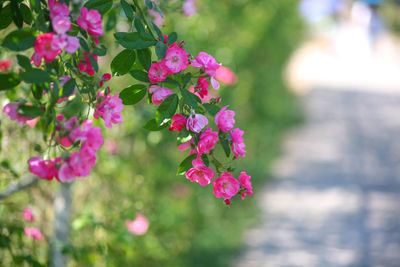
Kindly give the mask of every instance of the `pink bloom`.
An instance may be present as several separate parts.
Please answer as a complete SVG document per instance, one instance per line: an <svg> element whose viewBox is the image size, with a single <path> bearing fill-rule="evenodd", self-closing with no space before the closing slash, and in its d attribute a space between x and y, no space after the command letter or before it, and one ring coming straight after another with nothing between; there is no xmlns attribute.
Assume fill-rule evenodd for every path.
<svg viewBox="0 0 400 267"><path fill-rule="evenodd" d="M189 130L193 132L198 133L208 124L208 120L204 115L193 113L195 114L191 114L187 120L186 126L187 130Z"/></svg>
<svg viewBox="0 0 400 267"><path fill-rule="evenodd" d="M39 177L48 180L52 180L54 176L55 177L57 178L58 174L57 173L57 169L56 165L63 159L59 158L58 158L46 160L40 157L33 157L28 160L29 170L32 173Z"/></svg>
<svg viewBox="0 0 400 267"><path fill-rule="evenodd" d="M95 73L95 71L92 65L89 57L91 56L85 51L83 54L84 57L83 58L77 66L80 71L82 72L86 72L89 76L93 76ZM96 55L92 55L96 61L97 61L97 57Z"/></svg>
<svg viewBox="0 0 400 267"><path fill-rule="evenodd" d="M194 168L189 169L185 174L186 178L190 180L192 182L198 182L201 186L205 186L209 184L214 176L215 175L212 169L209 168L205 166L203 162L200 158L196 158L196 159L192 161L193 167Z"/></svg>
<svg viewBox="0 0 400 267"><path fill-rule="evenodd" d="M187 120L182 114L177 113L172 117L172 121L171 125L169 129L169 131L180 131L185 127Z"/></svg>
<svg viewBox="0 0 400 267"><path fill-rule="evenodd" d="M216 70L216 74L215 78L221 82L228 85L233 85L237 82L237 78L234 72L230 69L226 67L222 66Z"/></svg>
<svg viewBox="0 0 400 267"><path fill-rule="evenodd" d="M234 118L233 117L235 116L235 112L230 110L226 110L226 108L229 106L224 106L215 116L215 123L222 132L227 132L233 129L235 122Z"/></svg>
<svg viewBox="0 0 400 267"><path fill-rule="evenodd" d="M84 131L82 135L85 135L79 138L83 141L82 148L87 148L89 152L93 154L96 152L100 149L104 142L104 140L101 134L101 128L97 126L96 127L92 127L87 130Z"/></svg>
<svg viewBox="0 0 400 267"><path fill-rule="evenodd" d="M102 75L102 80L107 81L109 81L111 78L111 74L107 73L106 73Z"/></svg>
<svg viewBox="0 0 400 267"><path fill-rule="evenodd" d="M198 93L200 98L202 99L208 95L208 91L209 83L205 77L199 77L197 82L198 86L195 87L195 91L196 89Z"/></svg>
<svg viewBox="0 0 400 267"><path fill-rule="evenodd" d="M27 121L26 123L30 128L34 128L36 125L39 119L39 117L37 117L33 119Z"/></svg>
<svg viewBox="0 0 400 267"><path fill-rule="evenodd" d="M57 34L64 34L71 29L71 22L68 16L57 15L52 19L52 23L53 29Z"/></svg>
<svg viewBox="0 0 400 267"><path fill-rule="evenodd" d="M95 36L102 36L103 34L103 30L101 25L102 23L101 16L99 12L97 10L93 9L89 11L86 7L82 7L84 8L81 8L81 16L77 18L77 23L82 29L87 30L90 35Z"/></svg>
<svg viewBox="0 0 400 267"><path fill-rule="evenodd" d="M201 135L198 144L197 150L199 154L205 154L209 153L213 148L214 150L215 145L218 141L218 134L217 132L213 132L211 128L209 126Z"/></svg>
<svg viewBox="0 0 400 267"><path fill-rule="evenodd" d="M108 95L103 101L103 98L98 98L98 102L97 107L95 111L94 116L97 120L99 117L103 118L106 127L108 128L112 128L112 123L115 124L120 123L123 121L123 117L121 115L121 111L122 111L124 107L122 103L122 101L119 97L119 94L115 94L114 96Z"/></svg>
<svg viewBox="0 0 400 267"><path fill-rule="evenodd" d="M42 57L46 61L44 62L49 63L54 60L57 55L61 53L61 49L54 49L52 45L55 39L55 38L53 33L43 33L37 37L34 46L35 53L32 56L32 60L35 64L36 66L40 66L41 61Z"/></svg>
<svg viewBox="0 0 400 267"><path fill-rule="evenodd" d="M151 64L151 66L148 72L148 76L151 83L155 83L160 82L165 80L166 78L170 73L169 69L165 66L164 62L163 61L161 62Z"/></svg>
<svg viewBox="0 0 400 267"><path fill-rule="evenodd" d="M164 18L160 15L158 11L151 9L152 10L148 10L149 15L152 17L154 23L159 27L161 27L162 26L164 22Z"/></svg>
<svg viewBox="0 0 400 267"><path fill-rule="evenodd" d="M216 90L218 90L220 87L220 85L218 81L213 77L210 78L210 79L212 87Z"/></svg>
<svg viewBox="0 0 400 267"><path fill-rule="evenodd" d="M60 183L61 182L71 182L75 180L75 175L73 167L67 162L64 162L61 166L58 173Z"/></svg>
<svg viewBox="0 0 400 267"><path fill-rule="evenodd" d="M93 40L97 47L99 44L99 40L96 36L94 39L93 37Z"/></svg>
<svg viewBox="0 0 400 267"><path fill-rule="evenodd" d="M92 152L86 149L83 149L79 152L73 152L70 157L68 162L71 167L73 170L73 175L79 177L83 177L89 175L92 167L96 164L96 155Z"/></svg>
<svg viewBox="0 0 400 267"><path fill-rule="evenodd" d="M188 17L196 13L197 13L197 9L195 5L195 0L186 0L182 7L183 12L186 17Z"/></svg>
<svg viewBox="0 0 400 267"><path fill-rule="evenodd" d="M23 211L23 215L25 219L26 220L30 222L34 221L35 217L34 219L34 215L31 210L31 209L27 207L27 209L26 207Z"/></svg>
<svg viewBox="0 0 400 267"><path fill-rule="evenodd" d="M238 128L236 128L231 132L232 144L232 150L236 158L238 158L240 154L243 158L245 155L246 151L244 150L245 146L242 136L244 133L243 131Z"/></svg>
<svg viewBox="0 0 400 267"><path fill-rule="evenodd" d="M8 115L11 120L17 120L18 124L21 125L25 124L28 120L32 120L32 118L22 116L17 113L17 110L20 105L20 103L16 102L10 102L3 108L3 112Z"/></svg>
<svg viewBox="0 0 400 267"><path fill-rule="evenodd" d="M210 55L204 52L200 52L198 56L196 58L191 64L193 67L198 68L204 68L205 71L209 76L214 77L216 76L216 70L222 65L218 63L217 63L215 59Z"/></svg>
<svg viewBox="0 0 400 267"><path fill-rule="evenodd" d="M190 140L184 143L179 145L178 148L179 151L183 151L189 149L189 148L191 149L189 153L189 155L191 155L197 153L197 150L191 145L195 143L194 142L192 138Z"/></svg>
<svg viewBox="0 0 400 267"><path fill-rule="evenodd" d="M57 16L68 17L70 13L70 11L68 7L65 3L61 4L61 3L55 0L49 0L48 3L50 11L50 16L52 19Z"/></svg>
<svg viewBox="0 0 400 267"><path fill-rule="evenodd" d="M105 143L105 147L106 151L113 155L119 154L118 153L119 149L118 148L118 143L113 139L107 139Z"/></svg>
<svg viewBox="0 0 400 267"><path fill-rule="evenodd" d="M10 69L12 61L9 59L5 59L7 60L0 60L0 72L4 72Z"/></svg>
<svg viewBox="0 0 400 267"><path fill-rule="evenodd" d="M250 181L251 176L247 175L246 172L241 172L240 176L239 177L240 186L245 190L245 192L241 192L241 196L242 200L244 199L246 195L253 196L252 185Z"/></svg>
<svg viewBox="0 0 400 267"><path fill-rule="evenodd" d="M43 240L44 238L40 230L34 227L25 227L24 230L25 235L29 237L31 237L36 240Z"/></svg>
<svg viewBox="0 0 400 267"><path fill-rule="evenodd" d="M80 46L79 39L79 38L72 36L68 36L67 34L66 39L66 44L64 48L65 52L72 54L76 52Z"/></svg>
<svg viewBox="0 0 400 267"><path fill-rule="evenodd" d="M152 98L152 103L155 105L160 105L167 97L173 93L169 88L161 87L160 87L156 85L153 85L149 87L149 92L152 93L153 93Z"/></svg>
<svg viewBox="0 0 400 267"><path fill-rule="evenodd" d="M186 51L175 44L172 44L167 50L165 58L162 60L171 73L176 73L180 71L185 70L189 64L188 59L188 57Z"/></svg>
<svg viewBox="0 0 400 267"><path fill-rule="evenodd" d="M138 213L136 216L135 220L131 221L132 220L126 220L126 226L129 232L130 232L134 235L142 235L146 233L149 227L149 222L147 218L143 215Z"/></svg>
<svg viewBox="0 0 400 267"><path fill-rule="evenodd" d="M230 173L226 172L224 172L221 176L212 182L212 183L214 187L213 191L214 195L218 198L222 198L229 199L238 193L240 185L239 186L239 181L233 177Z"/></svg>

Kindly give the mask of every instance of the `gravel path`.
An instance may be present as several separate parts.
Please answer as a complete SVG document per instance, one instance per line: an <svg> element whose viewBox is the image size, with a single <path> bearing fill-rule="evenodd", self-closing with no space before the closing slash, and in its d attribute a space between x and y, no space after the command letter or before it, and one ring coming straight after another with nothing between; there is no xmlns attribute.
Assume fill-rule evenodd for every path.
<svg viewBox="0 0 400 267"><path fill-rule="evenodd" d="M400 267L400 94L365 92L361 90L344 90L314 89L302 99L307 120L300 128L294 130L287 138L280 159L275 163L274 179L263 189L256 191L262 213L262 223L258 228L249 230L245 236L247 249L238 259L236 266L240 267L261 266L387 266Z"/></svg>

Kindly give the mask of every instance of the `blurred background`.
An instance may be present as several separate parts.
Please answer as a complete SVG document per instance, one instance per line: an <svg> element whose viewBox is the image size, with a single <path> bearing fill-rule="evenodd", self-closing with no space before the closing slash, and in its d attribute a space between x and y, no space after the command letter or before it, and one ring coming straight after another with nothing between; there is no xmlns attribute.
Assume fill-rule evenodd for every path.
<svg viewBox="0 0 400 267"><path fill-rule="evenodd" d="M245 130L246 158L237 162L237 171L246 170L252 177L255 196L242 201L235 199L229 207L212 195L212 188L193 185L184 176L176 176L176 168L186 153L177 151L175 136L167 131L150 132L142 128L155 111L144 104L137 108L125 107L124 123L103 132L106 142L100 152L99 164L91 175L72 184L70 244L63 249L69 257L69 266L319 266L398 266L400 217L397 206L399 185L398 162L400 146L396 140L400 130L400 99L396 93L399 86L399 47L396 35L400 28L398 2L319 0L199 0L195 2L198 12L187 18L179 11L165 17L163 32L176 31L190 53L207 52L236 74L238 83L223 86L219 92L224 102L236 111L236 123ZM9 253L21 255L21 262L29 258L46 265L49 257L49 244L53 231L53 201L60 184L42 181L33 187L0 201L0 266L11 266ZM41 137L27 126L18 128L1 114L2 144L0 175L0 189L26 173L26 161L38 148L34 141ZM23 234L26 223L21 211L28 205L37 218L33 224L44 233L44 240L31 240ZM132 235L125 226L126 220L133 220L140 213L149 220L149 230L143 235ZM105 36L109 53L102 60L106 72L112 59L119 51L111 33ZM112 79L111 88L115 93L136 81L126 77ZM117 24L123 31L127 26L119 21L121 14L117 11L106 14L106 25Z"/></svg>

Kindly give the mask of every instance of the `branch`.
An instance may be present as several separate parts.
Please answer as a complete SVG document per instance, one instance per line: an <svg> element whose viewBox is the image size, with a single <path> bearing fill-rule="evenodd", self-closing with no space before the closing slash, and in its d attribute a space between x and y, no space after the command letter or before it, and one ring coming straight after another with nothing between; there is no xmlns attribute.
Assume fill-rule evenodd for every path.
<svg viewBox="0 0 400 267"><path fill-rule="evenodd" d="M0 200L9 196L17 192L32 186L37 183L38 179L38 178L34 176L30 176L21 180L18 182L10 184L3 192L0 192Z"/></svg>

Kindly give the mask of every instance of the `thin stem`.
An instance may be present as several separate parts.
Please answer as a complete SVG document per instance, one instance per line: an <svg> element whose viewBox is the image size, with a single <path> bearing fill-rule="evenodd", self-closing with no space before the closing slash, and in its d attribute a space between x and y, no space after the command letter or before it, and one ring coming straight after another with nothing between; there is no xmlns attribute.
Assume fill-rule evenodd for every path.
<svg viewBox="0 0 400 267"><path fill-rule="evenodd" d="M137 1L138 0L133 0L134 3L137 8L138 9L143 21L147 27L152 36L155 40L159 40L158 39L155 35L151 29L151 28L146 16L145 16L143 11Z"/></svg>

